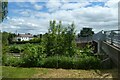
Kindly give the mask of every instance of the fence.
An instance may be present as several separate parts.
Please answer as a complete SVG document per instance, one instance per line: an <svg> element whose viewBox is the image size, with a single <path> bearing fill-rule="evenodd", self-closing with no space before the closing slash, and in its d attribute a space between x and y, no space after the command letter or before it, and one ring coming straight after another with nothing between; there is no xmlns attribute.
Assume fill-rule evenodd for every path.
<svg viewBox="0 0 120 80"><path fill-rule="evenodd" d="M105 41L111 44L112 45L116 46L120 48L120 30L113 30L109 31L105 31Z"/></svg>

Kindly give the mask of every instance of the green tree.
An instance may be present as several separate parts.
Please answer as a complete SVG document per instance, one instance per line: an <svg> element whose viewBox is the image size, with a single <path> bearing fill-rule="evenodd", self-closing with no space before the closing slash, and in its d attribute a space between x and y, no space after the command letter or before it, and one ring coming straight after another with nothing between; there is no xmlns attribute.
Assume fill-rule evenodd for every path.
<svg viewBox="0 0 120 80"><path fill-rule="evenodd" d="M8 39L9 35L9 33L7 32L3 32L2 35L2 44L4 45L8 45L9 43Z"/></svg>
<svg viewBox="0 0 120 80"><path fill-rule="evenodd" d="M8 41L10 45L13 41L13 40L16 36L16 34L14 33L9 33L8 40Z"/></svg>
<svg viewBox="0 0 120 80"><path fill-rule="evenodd" d="M92 31L92 28L83 28L78 35L78 37L85 37L92 36L94 33L94 31Z"/></svg>
<svg viewBox="0 0 120 80"><path fill-rule="evenodd" d="M0 8L1 6L0 11L0 22L1 22L6 18L8 11L8 1L6 0L6 2L4 2L1 0L0 1Z"/></svg>
<svg viewBox="0 0 120 80"><path fill-rule="evenodd" d="M2 32L2 43L3 45L7 45L12 43L13 39L16 35L15 33Z"/></svg>
<svg viewBox="0 0 120 80"><path fill-rule="evenodd" d="M75 26L73 22L68 28L66 39L67 38L66 42L67 40L68 47L67 45L69 55L73 55L74 52L75 54L75 50L74 50L76 45L75 44Z"/></svg>
<svg viewBox="0 0 120 80"><path fill-rule="evenodd" d="M75 50L74 51L75 47L74 49L75 45L75 40L74 42L75 38L75 28L74 23L70 25L67 27L63 27L61 22L60 20L58 24L57 25L55 19L54 21L50 21L50 26L48 30L48 34L47 32L44 36L45 38L44 43L45 41L44 45L45 43L46 53L49 55L47 56L53 55L57 55L55 54L61 55L65 54L67 55L71 55L73 54Z"/></svg>

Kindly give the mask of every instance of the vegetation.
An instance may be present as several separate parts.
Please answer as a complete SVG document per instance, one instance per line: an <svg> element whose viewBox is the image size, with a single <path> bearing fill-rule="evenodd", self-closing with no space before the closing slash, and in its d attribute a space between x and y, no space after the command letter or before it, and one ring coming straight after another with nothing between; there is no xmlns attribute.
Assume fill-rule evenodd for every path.
<svg viewBox="0 0 120 80"><path fill-rule="evenodd" d="M74 26L75 28L74 24L72 24L67 27L63 28L60 20L59 24L56 24L56 21L50 21L50 27L47 34L46 35L43 40L44 40L44 43L43 43L45 47L46 51L45 49L47 55L49 56L58 54L59 55L63 55L72 56L75 52L76 47L75 46L75 40L74 42L75 38L75 32L74 28L75 30Z"/></svg>
<svg viewBox="0 0 120 80"><path fill-rule="evenodd" d="M93 35L94 33L94 31L92 31L92 28L83 28L78 35L78 37L88 37Z"/></svg>
<svg viewBox="0 0 120 80"><path fill-rule="evenodd" d="M72 69L93 69L96 68L94 69L100 68L100 60L92 56L88 56L80 58L79 56L78 58L72 57L58 56L52 56L47 58L46 58L44 62L45 62L44 65L44 67L51 68L57 68Z"/></svg>
<svg viewBox="0 0 120 80"><path fill-rule="evenodd" d="M9 37L7 37L8 39L4 38L3 39L7 40L3 43L6 46L4 47L3 48L3 65L9 66L22 67L40 67L53 68L57 68L74 69L96 69L101 68L100 65L100 59L97 57L95 57L92 51L92 47L89 45L82 49L78 49L76 46L75 39L75 27L74 23L65 27L64 28L60 20L58 24L57 25L56 21L50 21L50 28L48 29L48 33L44 34L41 38L40 36L40 40L39 44L34 44L30 43L18 45L19 44L10 45L9 41ZM3 35L3 37L11 35L4 32ZM17 53L21 55L17 57L13 54L17 54ZM8 42L7 45L5 42Z"/></svg>
<svg viewBox="0 0 120 80"><path fill-rule="evenodd" d="M14 33L2 32L2 44L3 46L7 46L12 43L13 38L17 37L16 36Z"/></svg>
<svg viewBox="0 0 120 80"><path fill-rule="evenodd" d="M0 1L0 3L2 3L1 7L2 5L2 12L0 12L0 22L1 22L6 18L8 11L7 7L8 9L8 4L7 0L5 1L7 2L5 2L1 0Z"/></svg>
<svg viewBox="0 0 120 80"><path fill-rule="evenodd" d="M30 68L18 68L12 67L8 66L10 67L4 66L2 68L2 77L5 78L32 78L33 75L38 73L38 69ZM44 71L42 73L42 71L41 69L42 74Z"/></svg>

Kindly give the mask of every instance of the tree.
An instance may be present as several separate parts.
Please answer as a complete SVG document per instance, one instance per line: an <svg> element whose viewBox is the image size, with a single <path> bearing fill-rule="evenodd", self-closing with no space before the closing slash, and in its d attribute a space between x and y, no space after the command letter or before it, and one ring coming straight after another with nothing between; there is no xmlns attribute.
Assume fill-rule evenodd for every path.
<svg viewBox="0 0 120 80"><path fill-rule="evenodd" d="M2 44L4 45L8 45L12 43L14 37L16 37L16 34L14 33L2 32Z"/></svg>
<svg viewBox="0 0 120 80"><path fill-rule="evenodd" d="M2 44L4 45L8 45L9 43L8 39L9 35L9 33L5 32L3 32L2 35Z"/></svg>
<svg viewBox="0 0 120 80"><path fill-rule="evenodd" d="M94 33L94 31L92 31L92 28L83 28L78 35L78 37L88 37L93 35Z"/></svg>
<svg viewBox="0 0 120 80"><path fill-rule="evenodd" d="M18 39L19 43L21 40L22 39Z"/></svg>
<svg viewBox="0 0 120 80"><path fill-rule="evenodd" d="M14 33L9 33L8 40L8 41L10 45L13 41L13 40L16 36L16 34Z"/></svg>
<svg viewBox="0 0 120 80"><path fill-rule="evenodd" d="M48 56L53 55L57 55L55 54L60 55L68 55L70 56L74 53L75 49L74 51L75 47L75 28L74 23L66 27L63 27L61 22L60 20L58 24L57 25L55 19L54 21L50 21L50 26L48 30L48 33L44 34L44 43L45 41L44 45L45 43L46 53Z"/></svg>
<svg viewBox="0 0 120 80"><path fill-rule="evenodd" d="M8 1L4 2L1 0L0 1L0 8L1 6L0 13L0 23L6 18L8 11L7 7L8 9Z"/></svg>

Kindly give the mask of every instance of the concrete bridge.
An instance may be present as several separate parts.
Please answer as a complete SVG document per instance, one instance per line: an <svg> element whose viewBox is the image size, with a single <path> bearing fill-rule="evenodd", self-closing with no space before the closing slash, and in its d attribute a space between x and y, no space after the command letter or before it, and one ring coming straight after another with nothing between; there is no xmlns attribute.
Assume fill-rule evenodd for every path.
<svg viewBox="0 0 120 80"><path fill-rule="evenodd" d="M79 38L76 40L77 44L81 43L85 42L83 43L88 42L93 42L93 41L97 43L96 50L97 48L97 54L101 55L105 55L109 56L107 57L102 61L105 61L109 59L111 59L115 66L120 67L120 30L118 30L104 31L103 30L95 34L91 37L85 38Z"/></svg>

